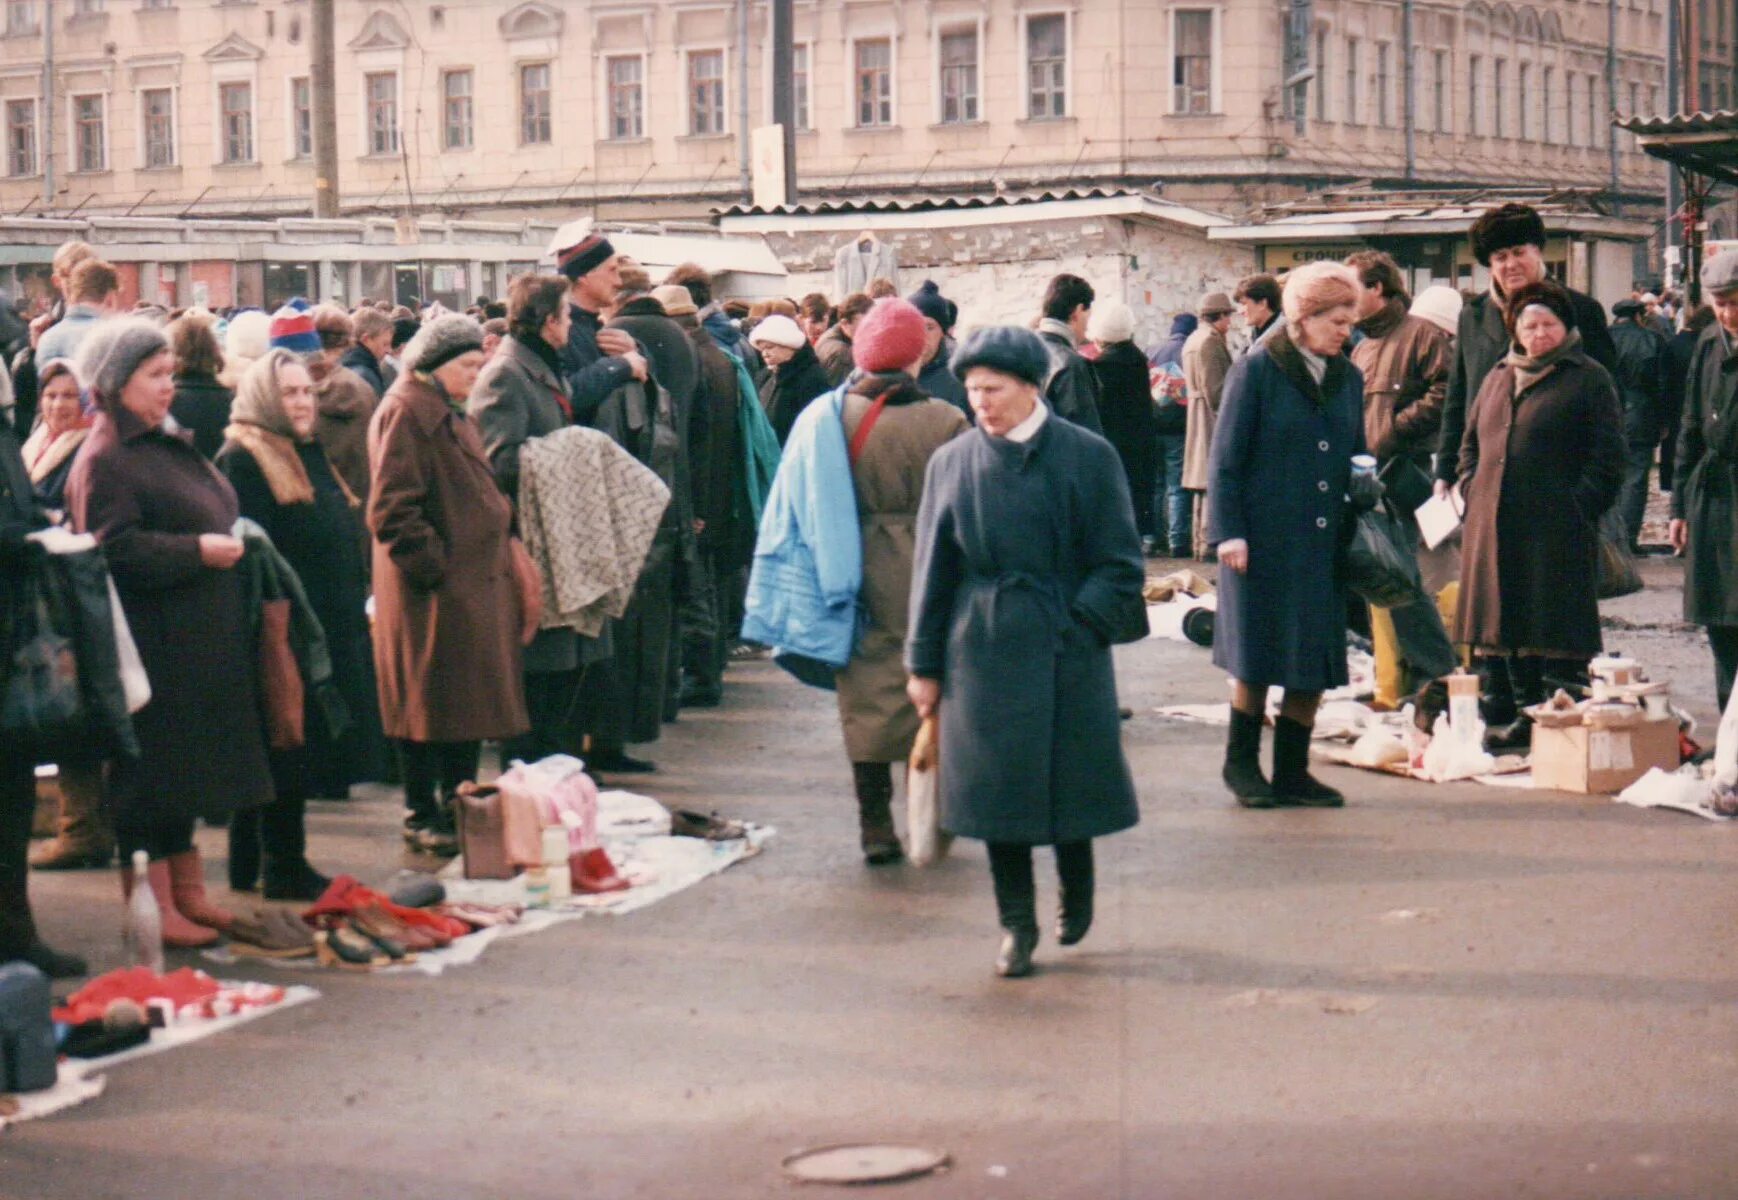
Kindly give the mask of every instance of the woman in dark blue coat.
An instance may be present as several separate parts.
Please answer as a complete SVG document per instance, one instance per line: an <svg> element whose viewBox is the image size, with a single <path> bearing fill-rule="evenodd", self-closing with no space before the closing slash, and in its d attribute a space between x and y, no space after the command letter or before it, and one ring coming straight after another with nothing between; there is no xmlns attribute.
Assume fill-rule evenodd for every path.
<svg viewBox="0 0 1738 1200"><path fill-rule="evenodd" d="M1364 452L1361 374L1341 352L1356 321L1357 279L1338 263L1318 263L1292 273L1284 293L1285 325L1234 366L1226 382L1209 461L1211 537L1222 565L1213 660L1235 679L1224 780L1242 805L1259 809L1279 805L1340 806L1343 796L1309 776L1306 758L1321 693L1346 683L1345 589L1337 564L1345 530L1351 457ZM1272 783L1261 772L1259 756L1266 692L1273 685L1286 690L1275 728Z"/></svg>

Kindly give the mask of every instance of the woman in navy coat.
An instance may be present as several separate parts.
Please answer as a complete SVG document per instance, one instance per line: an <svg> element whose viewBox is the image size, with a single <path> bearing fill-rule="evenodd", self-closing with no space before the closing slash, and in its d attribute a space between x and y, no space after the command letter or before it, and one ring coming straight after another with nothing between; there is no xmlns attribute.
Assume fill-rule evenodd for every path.
<svg viewBox="0 0 1738 1200"><path fill-rule="evenodd" d="M1254 808L1294 805L1338 807L1344 797L1309 776L1306 756L1322 692L1346 684L1346 590L1337 564L1344 541L1351 457L1364 452L1361 374L1342 352L1356 319L1357 279L1337 263L1317 263L1292 273L1283 295L1287 326L1267 337L1234 366L1227 379L1209 458L1210 535L1221 564L1214 658L1235 680L1224 780L1242 805ZM1286 691L1275 727L1272 784L1261 772L1259 757L1266 692L1273 685Z"/></svg>

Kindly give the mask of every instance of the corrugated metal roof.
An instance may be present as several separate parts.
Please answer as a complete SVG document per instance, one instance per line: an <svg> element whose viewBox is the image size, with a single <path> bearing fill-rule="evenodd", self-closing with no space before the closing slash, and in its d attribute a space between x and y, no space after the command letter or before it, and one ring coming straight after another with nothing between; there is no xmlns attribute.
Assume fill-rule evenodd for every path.
<svg viewBox="0 0 1738 1200"><path fill-rule="evenodd" d="M1631 132L1644 152L1695 174L1738 185L1738 111L1720 110L1616 121L1616 126Z"/></svg>
<svg viewBox="0 0 1738 1200"><path fill-rule="evenodd" d="M967 195L910 197L894 195L869 196L766 207L740 204L716 210L718 217L865 215L980 210L1061 201L1135 199L1166 212L1178 221L1202 227L1229 222L1222 216L1164 199L1148 191L1097 187L1001 193L990 195Z"/></svg>
<svg viewBox="0 0 1738 1200"><path fill-rule="evenodd" d="M1738 133L1738 111L1730 110L1710 111L1652 117L1633 117L1615 122L1619 127L1639 136L1657 134Z"/></svg>

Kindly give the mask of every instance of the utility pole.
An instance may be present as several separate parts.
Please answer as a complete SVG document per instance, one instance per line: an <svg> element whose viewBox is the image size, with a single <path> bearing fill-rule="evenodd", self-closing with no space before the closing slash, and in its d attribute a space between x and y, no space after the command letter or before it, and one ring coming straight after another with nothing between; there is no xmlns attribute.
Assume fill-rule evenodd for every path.
<svg viewBox="0 0 1738 1200"><path fill-rule="evenodd" d="M749 78L749 0L736 0L738 67L738 133L741 185L744 204L751 203L753 194L752 173L751 133L750 123L751 117Z"/></svg>
<svg viewBox="0 0 1738 1200"><path fill-rule="evenodd" d="M1681 43L1680 0L1667 0L1666 112L1651 114L1656 117L1669 117L1681 112ZM1664 243L1667 250L1678 249L1678 272L1683 270L1682 243L1677 225L1683 202L1679 169L1667 162L1664 167L1666 173L1667 217L1664 228Z"/></svg>
<svg viewBox="0 0 1738 1200"><path fill-rule="evenodd" d="M51 210L55 201L54 147L55 111L55 60L54 37L55 19L54 0L44 0L44 58L42 88L42 116L40 124L43 131L42 165L43 181L43 201L45 210Z"/></svg>
<svg viewBox="0 0 1738 1200"><path fill-rule="evenodd" d="M1607 0L1608 14L1608 40L1605 65L1606 96L1608 103L1608 114L1619 109L1616 46L1618 30L1618 0ZM1621 213L1618 130L1608 123L1606 128L1609 164L1609 187L1614 213Z"/></svg>
<svg viewBox="0 0 1738 1200"><path fill-rule="evenodd" d="M784 167L784 203L791 206L797 203L796 148L793 65L793 0L773 0L773 52L772 57L774 122L781 126Z"/></svg>
<svg viewBox="0 0 1738 1200"><path fill-rule="evenodd" d="M310 71L311 111L316 173L314 203L314 215L318 218L337 218L340 214L339 165L335 92L335 0L311 0L311 67Z"/></svg>

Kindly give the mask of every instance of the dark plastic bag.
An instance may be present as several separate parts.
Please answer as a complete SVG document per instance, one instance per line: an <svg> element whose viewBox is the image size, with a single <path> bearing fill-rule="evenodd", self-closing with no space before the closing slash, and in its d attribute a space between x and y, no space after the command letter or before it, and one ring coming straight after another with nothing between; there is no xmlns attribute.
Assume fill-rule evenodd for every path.
<svg viewBox="0 0 1738 1200"><path fill-rule="evenodd" d="M1628 595L1641 591L1644 586L1634 559L1628 548L1628 530L1618 507L1614 504L1598 522L1599 547L1596 595L1600 601Z"/></svg>
<svg viewBox="0 0 1738 1200"><path fill-rule="evenodd" d="M84 725L85 707L79 680L72 622L63 604L59 604L42 559L37 560L17 590L8 639L5 689L0 698L0 735L27 745L51 744L77 735Z"/></svg>
<svg viewBox="0 0 1738 1200"><path fill-rule="evenodd" d="M1406 607L1419 599L1421 592L1417 563L1407 544L1408 540L1398 521L1381 504L1354 515L1350 540L1345 549L1344 565L1347 587L1371 605L1389 609Z"/></svg>

